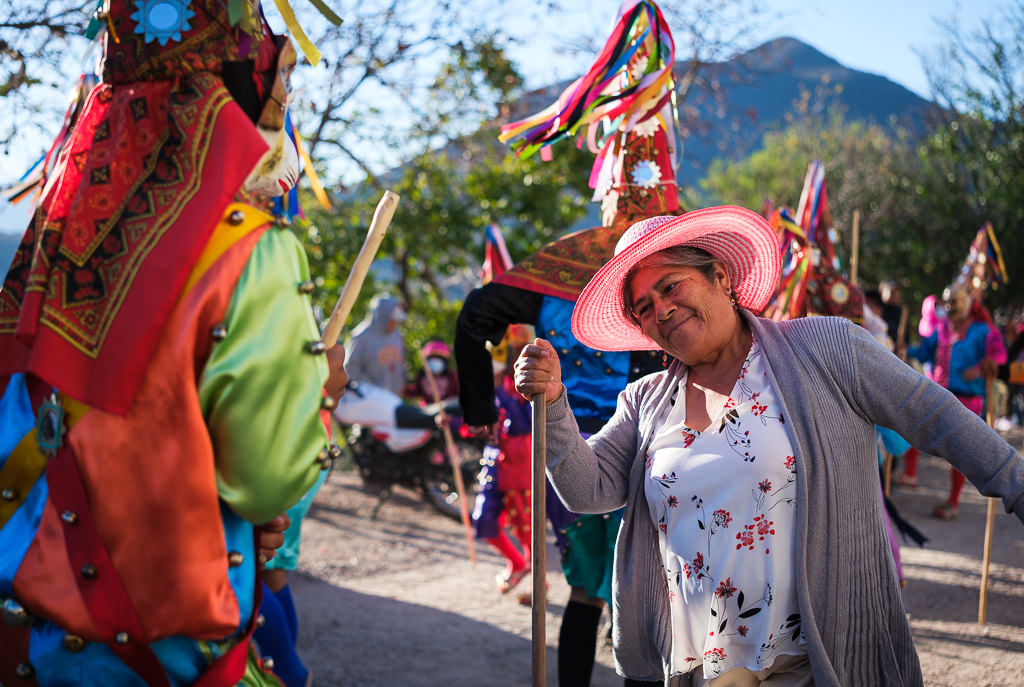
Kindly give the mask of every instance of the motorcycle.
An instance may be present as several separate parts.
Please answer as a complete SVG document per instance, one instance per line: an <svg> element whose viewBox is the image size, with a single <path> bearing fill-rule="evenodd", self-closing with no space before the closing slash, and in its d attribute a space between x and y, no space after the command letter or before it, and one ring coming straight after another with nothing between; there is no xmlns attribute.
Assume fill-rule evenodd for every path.
<svg viewBox="0 0 1024 687"><path fill-rule="evenodd" d="M443 433L436 421L442 410L449 421L458 425L462 415L456 399L423 407L405 403L399 395L371 383L351 381L334 410L333 416L342 429L347 447L366 488L377 493L379 500L371 515L374 520L396 484L417 491L439 512L456 519L461 519L461 505ZM477 479L483 447L482 441L456 432L452 432L467 500L467 508L471 512L478 487Z"/></svg>

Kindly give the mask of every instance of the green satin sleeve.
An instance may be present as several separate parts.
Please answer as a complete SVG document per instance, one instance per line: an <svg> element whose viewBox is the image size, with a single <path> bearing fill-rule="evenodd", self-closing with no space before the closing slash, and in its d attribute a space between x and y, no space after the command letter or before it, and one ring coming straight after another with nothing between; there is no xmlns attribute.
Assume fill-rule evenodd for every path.
<svg viewBox="0 0 1024 687"><path fill-rule="evenodd" d="M320 339L308 296L300 292L299 283L310 278L308 263L299 241L290 231L271 228L257 242L234 290L225 317L226 337L215 344L200 379L199 398L215 449L218 493L240 516L256 524L267 522L299 501L315 482L320 471L315 456L328 446L328 435L320 417L321 392L329 371L324 356L308 353L309 343Z"/></svg>

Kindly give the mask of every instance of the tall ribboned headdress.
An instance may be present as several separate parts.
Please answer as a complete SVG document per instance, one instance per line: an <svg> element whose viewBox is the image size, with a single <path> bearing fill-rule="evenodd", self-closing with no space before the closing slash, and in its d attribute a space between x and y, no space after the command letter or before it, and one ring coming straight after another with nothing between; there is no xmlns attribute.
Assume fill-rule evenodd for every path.
<svg viewBox="0 0 1024 687"><path fill-rule="evenodd" d="M631 223L653 215L677 214L680 210L676 183L677 143L674 83L673 79L674 41L658 6L649 0L627 0L620 8L612 33L587 73L568 86L553 104L535 115L502 126L500 141L507 142L523 158L539 152L547 159L551 144L576 135L578 148L585 144L597 155L588 183L594 190L593 201L602 203L602 227L580 231L557 240L518 265L495 281L573 300L601 265L611 256L618 238Z"/></svg>
<svg viewBox="0 0 1024 687"><path fill-rule="evenodd" d="M950 288L964 290L973 298L981 295L986 287L990 286L995 289L1008 281L1008 277L999 245L991 222L986 222L977 232L970 246L968 255Z"/></svg>
<svg viewBox="0 0 1024 687"><path fill-rule="evenodd" d="M772 210L768 218L778 235L783 258L783 268L772 309L774 318L787 319L811 315L835 315L845 317L859 323L863 320L864 293L843 275L835 244L839 240L832 223L832 215L829 206L824 166L817 160L809 164L795 217L790 208L782 207Z"/></svg>
<svg viewBox="0 0 1024 687"><path fill-rule="evenodd" d="M91 90L57 154L34 213L0 291L0 380L15 372L28 372L88 405L116 413L127 412L190 271L229 203L238 198L247 176L268 147L254 124L278 106L284 116L283 76L295 60L286 36L273 35L253 0L107 0L96 17L105 32L101 83Z"/></svg>

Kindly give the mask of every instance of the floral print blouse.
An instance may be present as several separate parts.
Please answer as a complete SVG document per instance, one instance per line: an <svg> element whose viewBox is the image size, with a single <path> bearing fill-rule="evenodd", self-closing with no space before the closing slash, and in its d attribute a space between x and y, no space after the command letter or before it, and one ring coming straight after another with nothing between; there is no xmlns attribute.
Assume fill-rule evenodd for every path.
<svg viewBox="0 0 1024 687"><path fill-rule="evenodd" d="M781 409L769 381L761 350L755 339L729 398L718 396L720 408L709 407L710 425L701 432L686 426L684 394L687 377L683 377L647 454L646 494L652 519L658 530L664 572L667 580L673 637L671 660L673 674L689 672L703 663L703 675L708 680L736 667L757 671L768 669L779 654L805 654L794 580L797 467Z"/></svg>

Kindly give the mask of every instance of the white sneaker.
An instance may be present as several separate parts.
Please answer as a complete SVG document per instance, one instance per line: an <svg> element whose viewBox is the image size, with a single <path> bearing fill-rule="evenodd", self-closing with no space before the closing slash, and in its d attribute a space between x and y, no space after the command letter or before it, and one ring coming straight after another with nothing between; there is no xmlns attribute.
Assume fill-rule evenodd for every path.
<svg viewBox="0 0 1024 687"><path fill-rule="evenodd" d="M1006 432L1015 428L1016 424L1015 419L1011 419L1010 417L1000 417L994 422L994 427L997 431Z"/></svg>

